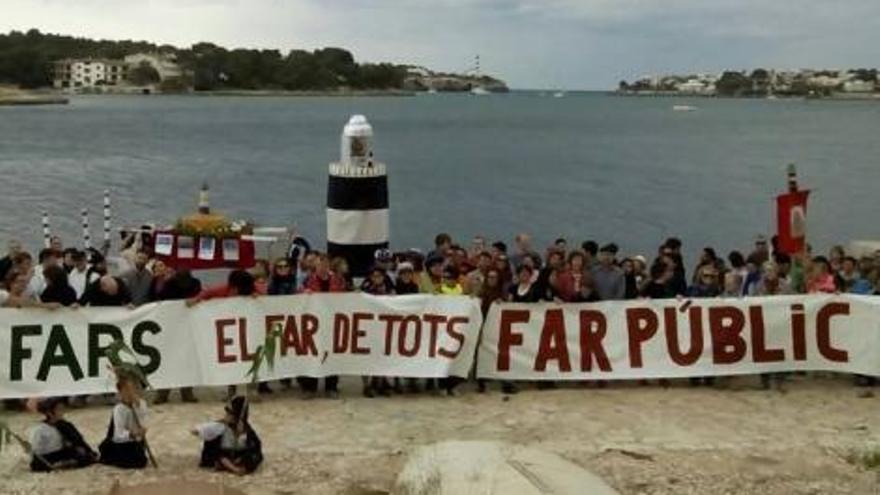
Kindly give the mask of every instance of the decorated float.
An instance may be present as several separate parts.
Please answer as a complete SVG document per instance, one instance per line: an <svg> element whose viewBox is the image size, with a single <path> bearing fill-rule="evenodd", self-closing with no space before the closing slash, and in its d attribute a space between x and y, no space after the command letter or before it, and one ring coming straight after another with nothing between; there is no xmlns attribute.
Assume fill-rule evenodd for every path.
<svg viewBox="0 0 880 495"><path fill-rule="evenodd" d="M172 228L157 229L152 233L153 251L157 259L176 269L202 270L228 268L252 268L255 263L255 244L254 227L251 223L243 221L232 221L222 214L210 210L208 185L204 183L199 195L198 211L193 214L181 217Z"/></svg>

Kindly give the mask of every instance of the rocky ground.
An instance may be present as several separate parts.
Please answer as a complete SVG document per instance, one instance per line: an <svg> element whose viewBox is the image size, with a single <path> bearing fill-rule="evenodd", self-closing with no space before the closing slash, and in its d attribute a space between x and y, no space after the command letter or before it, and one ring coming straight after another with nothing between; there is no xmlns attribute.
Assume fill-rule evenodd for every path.
<svg viewBox="0 0 880 495"><path fill-rule="evenodd" d="M666 390L656 385L614 384L605 389L577 386L545 391L530 389L509 398L495 390L478 395L468 383L459 397L399 396L389 399L360 398L358 381L346 379L341 400L300 400L296 392L277 393L252 408L252 423L263 438L266 463L255 475L243 479L197 469L198 444L186 431L190 426L221 415L220 390L199 390L202 402L196 405L174 403L153 408L149 438L161 466L129 474L101 466L78 471L37 475L28 473L26 456L14 445L0 455L0 494L106 494L115 478L128 485L147 480L175 478L214 480L238 487L250 494L388 494L408 452L415 446L445 440L500 440L540 448L560 455L596 473L623 494L880 494L880 473L875 465L880 457L880 397L863 397L865 390L852 387L847 376L797 377L781 392L759 390L756 377L723 379L717 388L693 388L678 382ZM68 413L90 441L97 444L106 430L110 406L97 405ZM12 414L11 423L22 432L39 419L35 414Z"/></svg>

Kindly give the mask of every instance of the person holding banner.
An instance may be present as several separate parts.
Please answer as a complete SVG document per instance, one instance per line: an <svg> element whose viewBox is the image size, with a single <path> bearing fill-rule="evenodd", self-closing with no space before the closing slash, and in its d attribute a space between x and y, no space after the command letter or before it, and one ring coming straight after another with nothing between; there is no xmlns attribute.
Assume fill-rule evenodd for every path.
<svg viewBox="0 0 880 495"><path fill-rule="evenodd" d="M584 251L577 250L570 253L568 259L568 268L560 273L557 278L558 290L558 294L561 300L565 302L593 302L598 300L598 296L596 292L593 288L592 280L590 272L587 268L587 256Z"/></svg>
<svg viewBox="0 0 880 495"><path fill-rule="evenodd" d="M0 307L17 308L31 308L56 309L60 307L60 304L54 302L46 303L40 301L27 290L30 277L28 273L20 271L15 267L7 273L4 290L0 290Z"/></svg>
<svg viewBox="0 0 880 495"><path fill-rule="evenodd" d="M254 277L249 271L238 269L230 272L227 279L227 283L203 289L196 295L186 300L186 306L191 307L203 301L214 299L245 296L257 297ZM231 400L236 395L237 385L229 385L227 388L227 400Z"/></svg>
<svg viewBox="0 0 880 495"><path fill-rule="evenodd" d="M444 258L437 255L429 255L425 263L425 270L421 275L419 282L420 292L427 294L440 294L443 282L443 278Z"/></svg>
<svg viewBox="0 0 880 495"><path fill-rule="evenodd" d="M486 273L480 292L480 305L482 314L484 318L488 315L490 309L493 304L504 302L506 295L502 282L502 278L501 274L497 269L491 268ZM517 388L511 381L502 381L502 392L506 394L515 394L519 392ZM478 392L483 393L486 391L487 380L483 379L477 379ZM480 343L478 342L476 347L479 348Z"/></svg>
<svg viewBox="0 0 880 495"><path fill-rule="evenodd" d="M48 267L44 271L44 276L46 283L46 287L40 295L40 299L45 303L56 303L66 307L71 306L77 303L77 298L76 291L69 285L67 272L61 267L56 265Z"/></svg>
<svg viewBox="0 0 880 495"><path fill-rule="evenodd" d="M510 286L507 299L511 302L524 303L535 303L541 300L540 295L536 289L533 276L533 270L531 266L527 264L523 264L517 270L517 282Z"/></svg>
<svg viewBox="0 0 880 495"><path fill-rule="evenodd" d="M7 242L7 255L0 259L0 281L5 280L7 274L13 267L16 256L23 251L22 245L20 241L14 239Z"/></svg>
<svg viewBox="0 0 880 495"><path fill-rule="evenodd" d="M812 259L812 264L806 287L807 293L827 293L832 294L838 291L833 273L832 273L830 264L826 258L822 256L818 256Z"/></svg>
<svg viewBox="0 0 880 495"><path fill-rule="evenodd" d="M346 292L347 282L339 275L331 271L329 257L323 253L318 254L314 271L305 282L304 293L313 293ZM318 384L318 378L302 376L296 379L308 400L317 396ZM327 376L325 380L325 394L330 398L338 398L339 394L338 389L339 376Z"/></svg>

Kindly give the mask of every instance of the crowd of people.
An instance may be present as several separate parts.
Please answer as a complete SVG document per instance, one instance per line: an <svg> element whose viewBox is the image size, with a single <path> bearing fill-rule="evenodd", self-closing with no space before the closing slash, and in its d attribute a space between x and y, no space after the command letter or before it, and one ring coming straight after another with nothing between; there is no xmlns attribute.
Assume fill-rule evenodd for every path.
<svg viewBox="0 0 880 495"><path fill-rule="evenodd" d="M633 299L740 297L814 293L880 294L880 251L856 258L847 254L841 246L832 247L828 256L814 255L808 245L804 253L789 255L776 248L774 239L758 236L747 254L733 250L724 258L709 246L703 249L688 278L680 239L668 238L659 247L651 262L643 255L621 256L618 245L586 241L574 247L560 237L540 254L527 234L517 234L511 249L502 241L491 243L481 236L474 237L467 246L455 242L449 234L438 234L428 253L413 249L396 253L382 248L375 253L375 263L365 278L354 280L345 261L314 249L301 237L293 241L287 255L273 260L260 259L251 270L231 270L225 284L206 286L188 270L169 267L149 251L149 243L127 239L113 264L122 268L110 271L106 250L66 248L58 237L52 237L48 247L39 251L36 261L17 241L9 241L7 254L0 259L0 306L50 308L86 306L136 306L156 301L183 300L190 306L209 299L239 296L266 296L305 293L361 291L372 295L436 294L478 297L484 314L494 302L588 302ZM371 377L363 380L363 394L369 397L427 390L454 395L460 378L418 381ZM318 378L300 377L295 381L307 397L318 395ZM324 394L338 396L338 377L325 378ZM197 401L191 388L180 390L183 401ZM169 390L158 391L155 402L168 401ZM258 390L264 394L272 393L269 383L261 383ZM860 384L873 384L871 377L857 377ZM512 383L504 383L505 392L516 392ZM281 386L291 388L294 381L284 380ZM236 388L230 386L229 397L235 396ZM484 392L486 383L479 382L479 390Z"/></svg>

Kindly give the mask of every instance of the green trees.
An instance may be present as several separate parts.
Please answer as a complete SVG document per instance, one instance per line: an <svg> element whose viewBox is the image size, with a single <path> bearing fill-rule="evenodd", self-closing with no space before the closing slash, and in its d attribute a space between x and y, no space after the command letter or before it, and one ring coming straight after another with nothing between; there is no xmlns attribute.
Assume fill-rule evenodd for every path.
<svg viewBox="0 0 880 495"><path fill-rule="evenodd" d="M121 59L130 54L156 52L174 55L184 71L184 77L169 84L179 90L180 83L189 83L197 91L221 89L257 89L324 90L342 88L369 89L390 89L402 87L407 72L403 66L385 63L373 64L358 64L351 52L342 48L329 47L313 51L293 50L284 55L278 50L235 49L230 50L208 42L197 43L186 49L140 41L119 41L97 40L41 33L35 29L25 33L14 31L0 36L0 83L15 84L27 87L48 86L52 84L52 62L66 58L100 58ZM129 70L129 80L138 85L160 82L155 68L138 66Z"/></svg>
<svg viewBox="0 0 880 495"><path fill-rule="evenodd" d="M752 89L752 80L740 72L730 71L725 71L716 83L716 90L718 95L725 96L743 96L750 93Z"/></svg>
<svg viewBox="0 0 880 495"><path fill-rule="evenodd" d="M159 73L148 61L143 61L136 67L129 69L127 79L133 84L139 86L144 86L154 84L160 82L161 78Z"/></svg>

